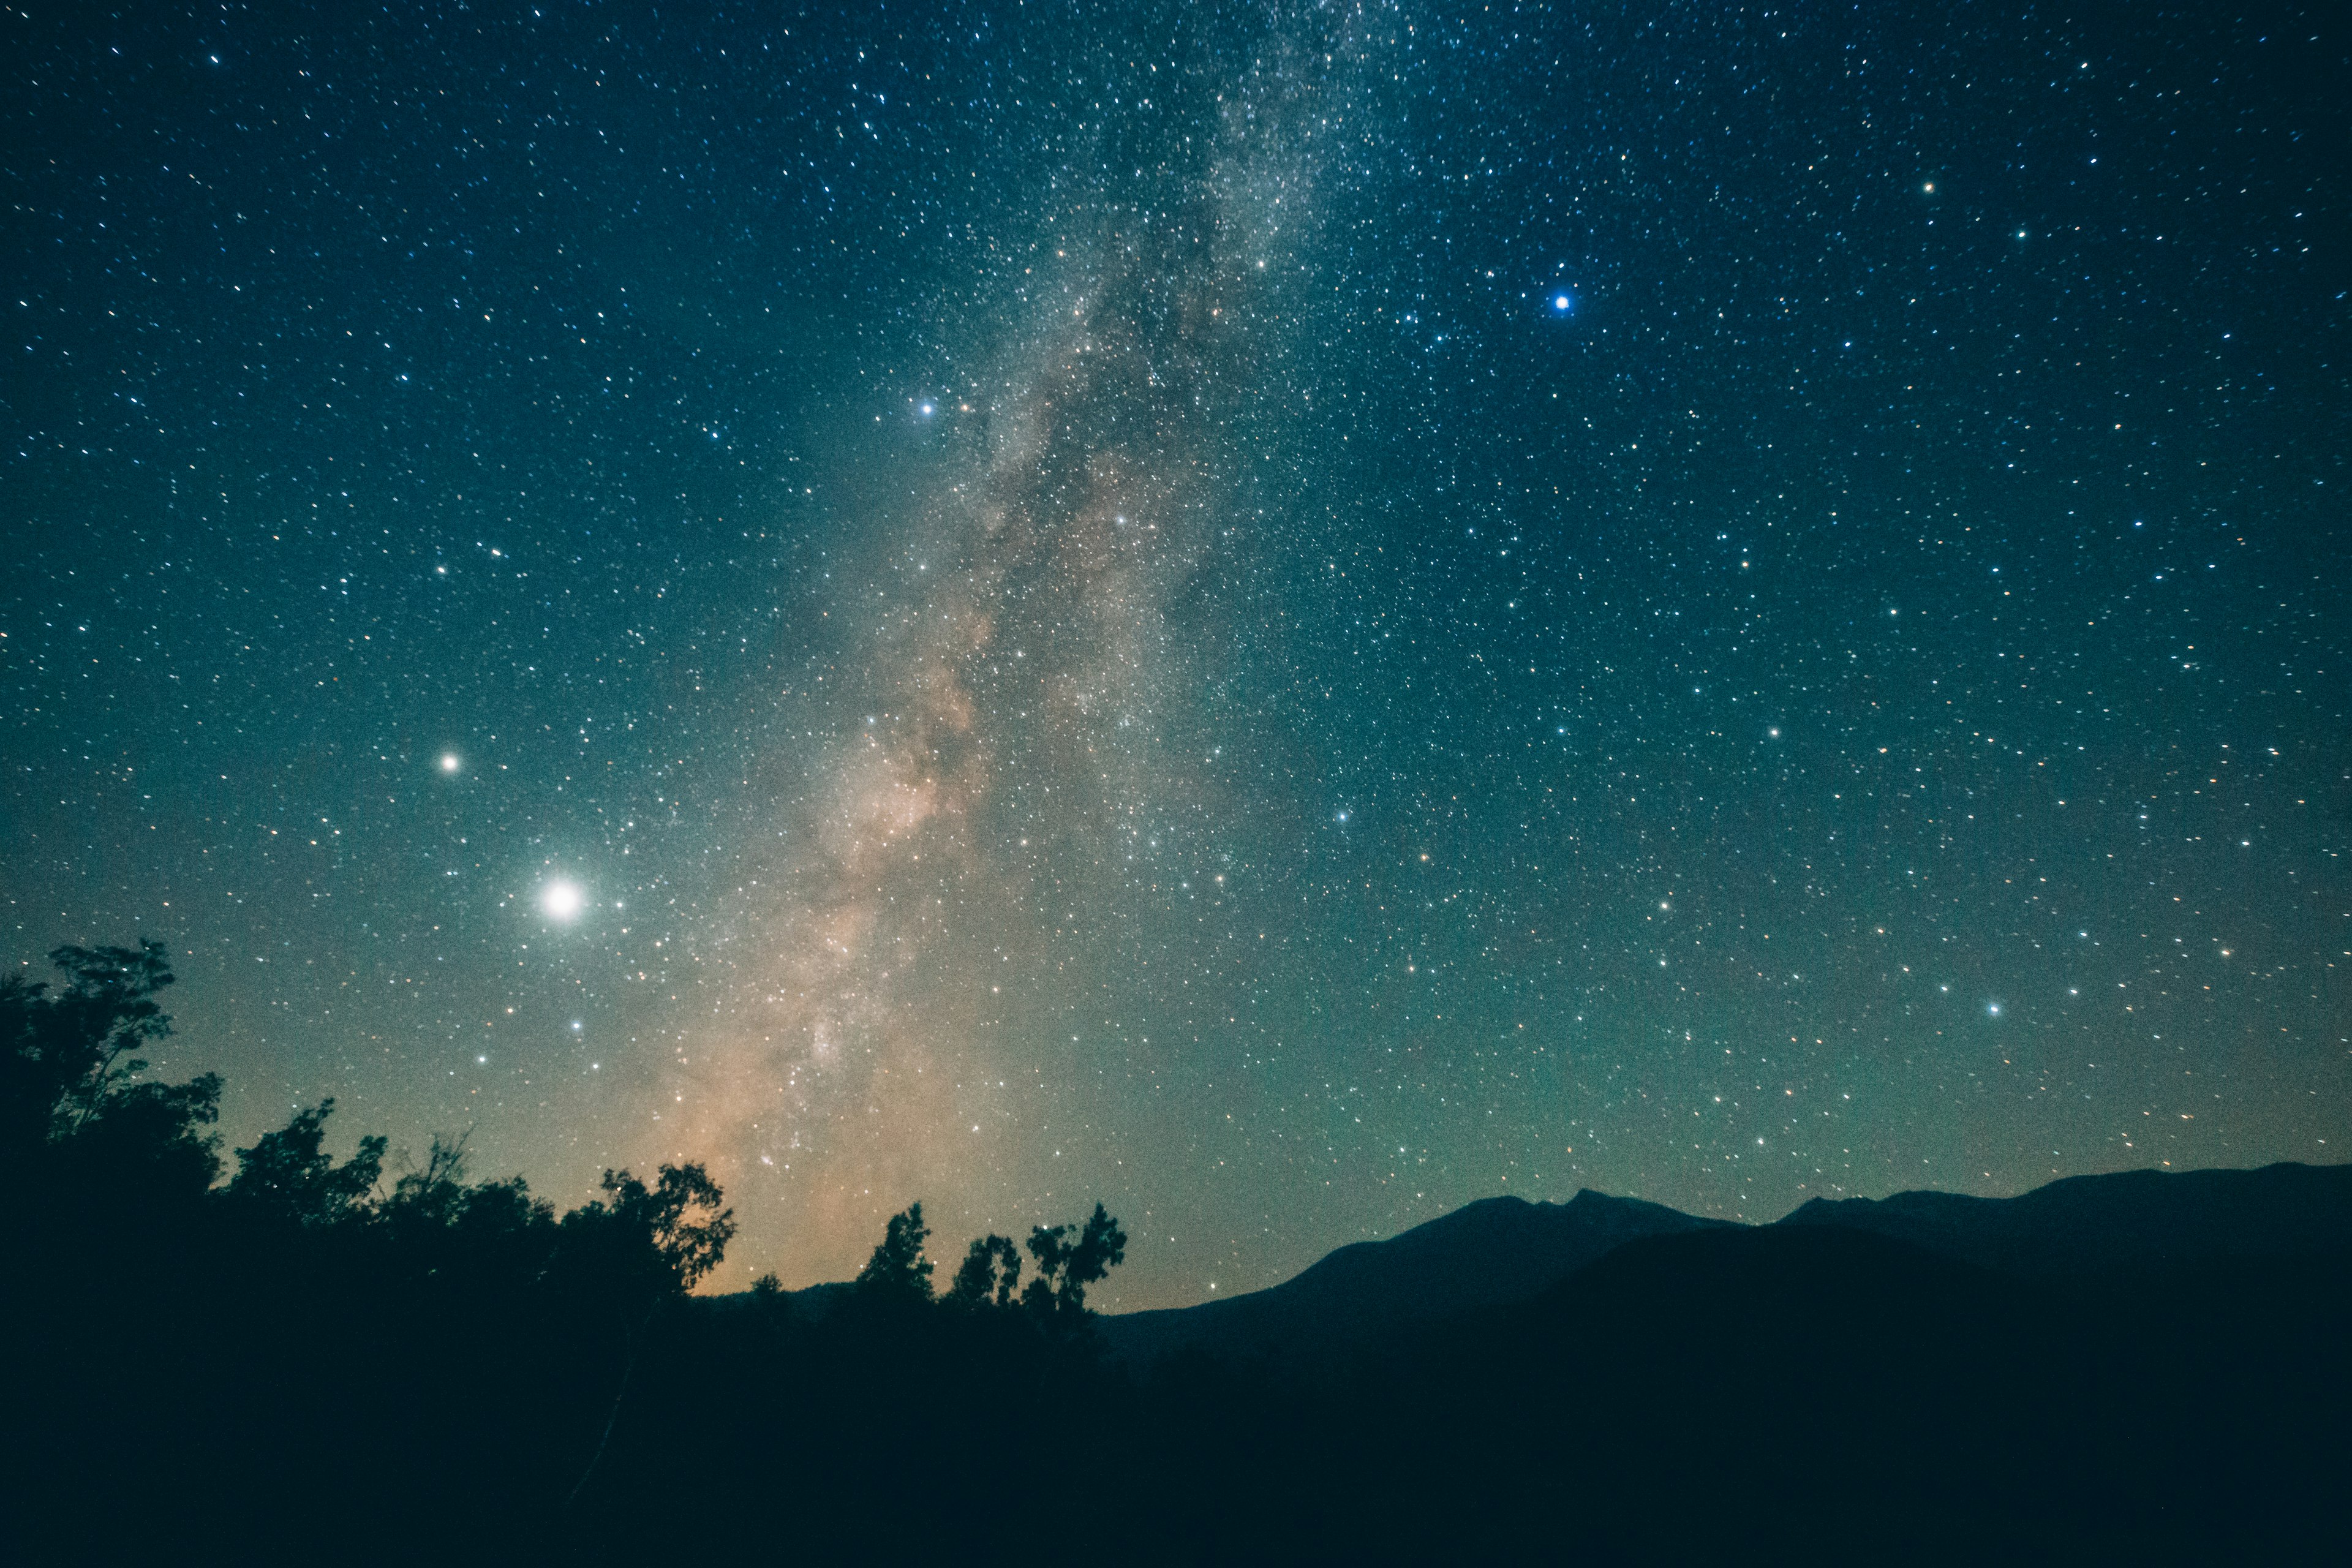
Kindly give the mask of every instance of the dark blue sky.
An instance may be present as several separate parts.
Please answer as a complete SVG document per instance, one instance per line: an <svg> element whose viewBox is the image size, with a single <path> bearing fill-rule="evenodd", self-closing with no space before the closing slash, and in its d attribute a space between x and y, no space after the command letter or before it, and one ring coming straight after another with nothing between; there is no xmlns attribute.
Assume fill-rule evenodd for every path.
<svg viewBox="0 0 2352 1568"><path fill-rule="evenodd" d="M1499 1191L1564 1199L1582 1185L1759 1219L1822 1193L2011 1192L2074 1171L2336 1159L2352 1085L2345 634L2346 37L2329 13L2055 9L988 5L694 12L543 2L462 7L19 8L1 17L10 322L4 399L6 915L23 964L61 942L169 941L182 976L165 1071L224 1070L232 1143L329 1094L345 1137L474 1130L477 1165L577 1202L604 1165L705 1158L746 1221L729 1275L840 1278L912 1198L950 1238L1112 1205L1137 1239L1114 1308L1265 1285L1327 1250Z"/></svg>

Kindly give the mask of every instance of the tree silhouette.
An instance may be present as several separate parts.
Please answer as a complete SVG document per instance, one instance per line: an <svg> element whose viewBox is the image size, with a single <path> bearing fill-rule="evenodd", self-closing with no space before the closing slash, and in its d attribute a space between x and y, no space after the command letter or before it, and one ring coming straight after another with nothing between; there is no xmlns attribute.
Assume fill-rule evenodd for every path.
<svg viewBox="0 0 2352 1568"><path fill-rule="evenodd" d="M381 1175L387 1140L379 1134L362 1137L352 1158L338 1167L323 1147L323 1129L335 1106L331 1096L310 1110L298 1111L283 1129L262 1134L252 1147L236 1151L240 1167L227 1187L230 1199L308 1227L324 1226L357 1217L362 1202L374 1191Z"/></svg>
<svg viewBox="0 0 2352 1568"><path fill-rule="evenodd" d="M932 1298L931 1276L934 1265L921 1254L930 1232L923 1220L919 1201L887 1220L884 1240L878 1244L856 1282L862 1294L879 1299L928 1301Z"/></svg>
<svg viewBox="0 0 2352 1568"><path fill-rule="evenodd" d="M959 1305L1008 1307L1013 1302L1022 1265L1019 1247L1010 1238L992 1234L973 1240L952 1281L947 1300Z"/></svg>
<svg viewBox="0 0 2352 1568"><path fill-rule="evenodd" d="M404 1172L395 1182L392 1193L382 1206L383 1216L410 1223L452 1225L463 1208L467 1191L463 1182L467 1162L466 1146L471 1136L471 1130L450 1140L436 1133L431 1140L425 1165Z"/></svg>
<svg viewBox="0 0 2352 1568"><path fill-rule="evenodd" d="M594 1271L634 1283L642 1294L656 1299L684 1295L719 1265L738 1227L731 1208L722 1208L723 1191L698 1162L679 1165L662 1164L651 1187L625 1170L605 1172L600 1184L606 1196L564 1215L561 1234L568 1255Z"/></svg>
<svg viewBox="0 0 2352 1568"><path fill-rule="evenodd" d="M575 1280L610 1298L624 1314L625 1361L596 1447L565 1500L567 1507L577 1500L604 1454L656 1318L719 1265L738 1227L731 1208L722 1208L723 1192L699 1163L658 1166L656 1182L650 1187L625 1170L604 1172L601 1184L606 1197L565 1215L559 1229L558 1267Z"/></svg>
<svg viewBox="0 0 2352 1568"><path fill-rule="evenodd" d="M1045 1318L1083 1318L1086 1287L1105 1278L1110 1268L1123 1263L1127 1236L1099 1201L1083 1226L1034 1226L1026 1247L1037 1264L1039 1274L1021 1295L1024 1305ZM1067 1239L1073 1230L1079 1232L1075 1239Z"/></svg>
<svg viewBox="0 0 2352 1568"><path fill-rule="evenodd" d="M509 1289L535 1281L546 1267L559 1231L551 1204L532 1197L521 1176L469 1185L465 1183L467 1133L453 1139L434 1136L425 1165L405 1172L373 1210L373 1230L388 1250L388 1267L411 1279L433 1277L478 1285L494 1281Z"/></svg>
<svg viewBox="0 0 2352 1568"><path fill-rule="evenodd" d="M467 1134L437 1134L414 1162L372 1133L339 1155L326 1136L339 1103L324 1099L236 1149L222 1184L219 1078L152 1082L145 1047L171 1031L157 997L172 982L166 950L152 941L131 948L58 949L58 981L0 977L0 1175L17 1179L4 1239L16 1258L47 1261L0 1290L0 1327L26 1350L26 1393L56 1415L52 1454L19 1469L59 1502L45 1516L87 1535L91 1516L76 1455L114 1452L124 1496L146 1488L173 1518L205 1507L236 1518L374 1519L397 1497L431 1494L448 1513L519 1527L538 1500L566 1500L565 1530L601 1533L661 1488L695 1482L669 1433L709 1426L718 1390L691 1369L721 1353L768 1385L818 1403L854 1447L877 1385L896 1390L943 1367L1004 1388L1094 1375L1080 1336L1087 1289L1122 1259L1126 1237L1100 1204L1083 1224L975 1239L945 1295L969 1316L939 1314L922 1205L891 1215L856 1289L871 1313L794 1314L772 1275L754 1287L758 1313L698 1312L685 1299L720 1265L737 1224L719 1185L695 1163L605 1172L597 1196L561 1217L521 1180L472 1181ZM158 1440L198 1392L229 1439L198 1454ZM185 1347L168 1366L132 1349L153 1328Z"/></svg>
<svg viewBox="0 0 2352 1568"><path fill-rule="evenodd" d="M131 1195L199 1196L218 1175L217 1137L203 1130L217 1121L220 1079L210 1073L179 1085L135 1081L150 1064L136 1050L172 1031L154 995L174 982L163 944L149 939L133 949L59 947L48 955L68 980L54 995L47 983L0 977L0 1161L22 1176L36 1165L48 1168L55 1186L118 1201Z"/></svg>

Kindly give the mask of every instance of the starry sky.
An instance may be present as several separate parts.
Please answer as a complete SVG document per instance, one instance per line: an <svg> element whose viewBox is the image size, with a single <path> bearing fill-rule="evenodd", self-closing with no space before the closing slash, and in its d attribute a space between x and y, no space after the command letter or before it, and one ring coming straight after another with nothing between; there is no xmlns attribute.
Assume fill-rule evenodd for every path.
<svg viewBox="0 0 2352 1568"><path fill-rule="evenodd" d="M161 1072L223 1071L231 1145L331 1094L341 1137L471 1132L475 1168L577 1204L605 1165L706 1160L744 1222L717 1288L846 1277L895 1209L920 1198L946 1246L1109 1204L1136 1239L1101 1305L1167 1306L1274 1283L1325 1252L1500 1192L1565 1200L1582 1185L1756 1220L1822 1194L2021 1191L2064 1173L2339 1159L2352 1093L2352 731L2347 731L2347 30L2331 8L1886 6L1062 3L691 6L478 0L467 5L0 9L0 172L6 184L0 913L27 973L57 942L168 942L180 976Z"/></svg>

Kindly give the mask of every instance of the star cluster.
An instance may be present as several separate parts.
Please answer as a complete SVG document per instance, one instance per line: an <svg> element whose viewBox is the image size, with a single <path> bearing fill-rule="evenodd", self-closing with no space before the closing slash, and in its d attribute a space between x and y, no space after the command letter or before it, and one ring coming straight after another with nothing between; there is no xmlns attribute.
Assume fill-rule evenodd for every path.
<svg viewBox="0 0 2352 1568"><path fill-rule="evenodd" d="M224 1070L232 1143L324 1096L400 1146L471 1126L477 1159L576 1202L605 1165L706 1159L745 1223L720 1284L842 1278L909 1199L950 1237L1111 1205L1137 1238L1107 1306L1166 1305L1273 1282L1325 1252L1496 1192L1563 1199L1583 1185L1758 1220L1819 1194L2019 1190L2074 1171L2336 1159L2351 1081L2346 716L2341 24L2291 6L2251 17L1520 6L962 4L696 14L553 0L541 5L6 12L8 584L0 600L9 924L26 964L56 942L165 938L183 978L162 1071Z"/></svg>

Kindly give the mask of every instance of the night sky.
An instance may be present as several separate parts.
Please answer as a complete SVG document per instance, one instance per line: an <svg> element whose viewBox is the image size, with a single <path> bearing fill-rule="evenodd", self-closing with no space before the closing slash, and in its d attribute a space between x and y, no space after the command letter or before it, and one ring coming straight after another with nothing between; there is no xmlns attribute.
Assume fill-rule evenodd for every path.
<svg viewBox="0 0 2352 1568"><path fill-rule="evenodd" d="M2352 736L2347 718L2347 35L2335 8L1791 7L1037 3L702 7L480 1L451 6L14 7L0 13L0 172L6 184L0 915L26 973L58 943L166 940L180 976L161 1073L225 1072L229 1145L331 1094L340 1139L472 1131L474 1167L576 1205L606 1165L707 1160L744 1223L716 1287L846 1278L899 1206L921 1198L944 1246L1110 1205L1135 1239L1100 1305L1166 1306L1273 1283L1325 1252L1500 1192L1564 1200L1583 1186L1760 1221L1818 1194L2021 1191L2065 1173L2343 1159L2352 1131Z"/></svg>

